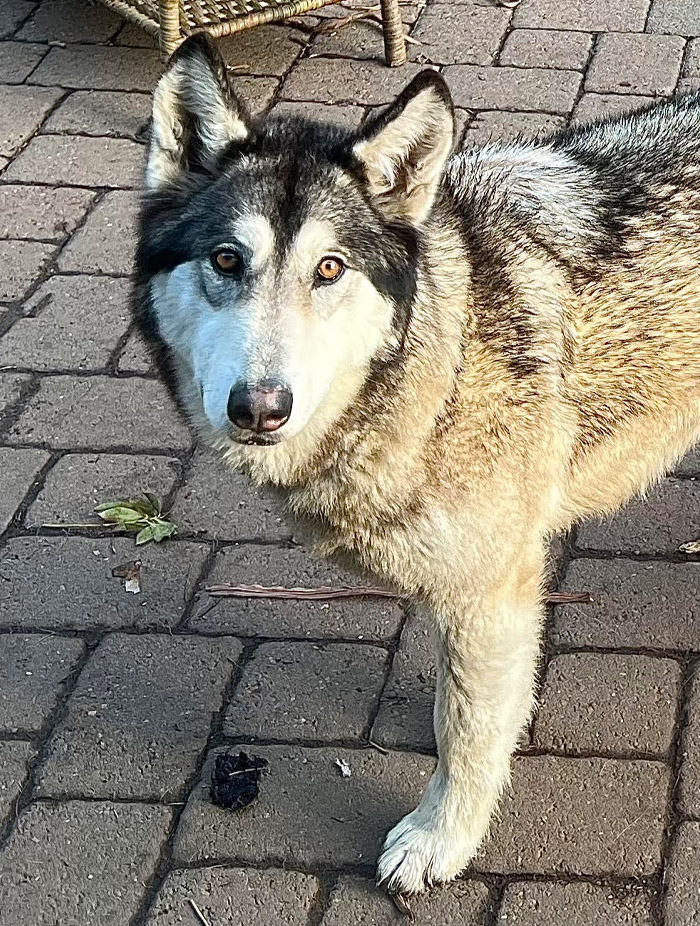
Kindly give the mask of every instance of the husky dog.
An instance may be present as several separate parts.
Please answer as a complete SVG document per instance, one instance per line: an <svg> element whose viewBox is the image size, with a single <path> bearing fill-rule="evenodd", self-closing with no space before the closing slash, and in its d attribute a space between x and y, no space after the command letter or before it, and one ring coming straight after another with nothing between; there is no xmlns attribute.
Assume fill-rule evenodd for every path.
<svg viewBox="0 0 700 926"><path fill-rule="evenodd" d="M296 118L251 119L233 93L217 49L200 37L176 51L155 93L134 302L136 318L181 406L200 433L256 482L280 488L293 515L311 527L322 554L350 556L359 568L427 609L436 639L438 673L435 716L439 763L419 805L388 834L378 864L378 877L391 891L413 893L456 876L475 854L509 775L510 756L531 714L541 625L546 538L584 517L612 511L668 469L700 436L700 98L690 97L587 128L565 130L545 140L486 147L453 155L454 117L449 91L438 73L425 71L378 117L355 132Z"/></svg>

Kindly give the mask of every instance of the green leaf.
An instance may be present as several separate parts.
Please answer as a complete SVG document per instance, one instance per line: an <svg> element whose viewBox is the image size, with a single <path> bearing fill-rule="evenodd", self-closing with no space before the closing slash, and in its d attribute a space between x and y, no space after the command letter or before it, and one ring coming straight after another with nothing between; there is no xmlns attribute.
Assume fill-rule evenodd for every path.
<svg viewBox="0 0 700 926"><path fill-rule="evenodd" d="M151 525L153 529L153 539L155 542L159 542L175 534L177 530L176 525L171 522L158 520Z"/></svg>
<svg viewBox="0 0 700 926"><path fill-rule="evenodd" d="M145 491L143 494L149 502L155 516L162 514L162 508L161 503L157 496L152 493Z"/></svg>
<svg viewBox="0 0 700 926"><path fill-rule="evenodd" d="M142 545L154 539L155 524L150 524L141 530L140 530L135 539L136 545Z"/></svg>
<svg viewBox="0 0 700 926"><path fill-rule="evenodd" d="M116 523L133 524L144 519L142 513L135 509L126 505L119 505L97 512L100 518L104 521L111 523Z"/></svg>

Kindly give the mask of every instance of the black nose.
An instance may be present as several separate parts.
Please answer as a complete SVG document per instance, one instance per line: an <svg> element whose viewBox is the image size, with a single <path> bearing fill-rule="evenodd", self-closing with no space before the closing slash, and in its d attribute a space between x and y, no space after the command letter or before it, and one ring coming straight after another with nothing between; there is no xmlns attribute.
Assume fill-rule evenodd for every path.
<svg viewBox="0 0 700 926"><path fill-rule="evenodd" d="M259 433L275 431L284 425L289 418L292 407L292 393L288 388L274 381L264 381L254 385L242 383L236 384L230 394L227 406L228 417L239 428Z"/></svg>

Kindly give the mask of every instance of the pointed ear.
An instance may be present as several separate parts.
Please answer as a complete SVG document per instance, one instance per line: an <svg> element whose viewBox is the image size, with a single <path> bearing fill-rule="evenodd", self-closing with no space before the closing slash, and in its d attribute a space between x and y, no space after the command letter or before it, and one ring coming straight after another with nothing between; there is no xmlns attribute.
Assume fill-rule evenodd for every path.
<svg viewBox="0 0 700 926"><path fill-rule="evenodd" d="M362 165L371 195L382 209L392 215L420 224L429 213L439 186L445 163L453 147L455 131L453 104L446 83L436 71L426 70L417 75L386 113L362 131L353 148L353 154Z"/></svg>
<svg viewBox="0 0 700 926"><path fill-rule="evenodd" d="M146 187L153 191L175 181L185 172L207 170L230 142L244 140L249 132L246 112L233 93L224 61L213 42L203 34L197 34L184 42L172 56L154 94L152 131L146 174Z"/></svg>

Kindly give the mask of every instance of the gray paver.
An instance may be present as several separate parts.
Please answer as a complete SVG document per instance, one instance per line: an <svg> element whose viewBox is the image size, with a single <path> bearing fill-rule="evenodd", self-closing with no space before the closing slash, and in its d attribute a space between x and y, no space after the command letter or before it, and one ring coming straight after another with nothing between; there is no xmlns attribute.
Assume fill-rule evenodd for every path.
<svg viewBox="0 0 700 926"><path fill-rule="evenodd" d="M653 98L635 95L585 93L576 105L572 119L572 123L576 124L590 122L596 119L621 115L647 106L653 102Z"/></svg>
<svg viewBox="0 0 700 926"><path fill-rule="evenodd" d="M696 4L687 2L687 0L653 0L647 26L647 31L658 33L667 33L675 35L694 36L700 35L700 11Z"/></svg>
<svg viewBox="0 0 700 926"><path fill-rule="evenodd" d="M438 4L426 8L412 34L422 45L411 47L418 60L441 64L464 64L487 65L493 63L509 24L510 16L509 10L486 6L469 6ZM468 43L463 39L466 35L470 36Z"/></svg>
<svg viewBox="0 0 700 926"><path fill-rule="evenodd" d="M30 381L30 374L26 373L20 373L0 372L0 415L5 414L10 406L18 400L22 391Z"/></svg>
<svg viewBox="0 0 700 926"><path fill-rule="evenodd" d="M145 150L143 145L129 139L113 138L93 138L81 136L42 135L32 139L27 147L6 170L6 178L11 181L50 183L95 187L133 187L139 186L145 163Z"/></svg>
<svg viewBox="0 0 700 926"><path fill-rule="evenodd" d="M331 56L346 55L355 59L376 59L381 60L384 53L382 30L378 22L359 21L349 23L335 30L323 31L313 39L312 55ZM332 23L329 17L324 23L329 27ZM404 30L408 32L409 27L405 25ZM345 15L349 14L346 9Z"/></svg>
<svg viewBox="0 0 700 926"><path fill-rule="evenodd" d="M275 105L271 111L275 115L297 115L317 121L322 121L341 125L348 128L357 128L362 121L366 111L363 107L354 105L336 106L329 106L316 103L310 103L290 101L281 101Z"/></svg>
<svg viewBox="0 0 700 926"><path fill-rule="evenodd" d="M55 249L52 245L37 242L10 240L0 240L0 301L12 301L20 299L51 258Z"/></svg>
<svg viewBox="0 0 700 926"><path fill-rule="evenodd" d="M700 482L685 480L666 479L650 490L645 498L632 500L620 513L601 521L588 521L578 530L577 543L580 548L605 550L614 552L625 551L645 553L675 553L683 543L697 539L700 534Z"/></svg>
<svg viewBox="0 0 700 926"><path fill-rule="evenodd" d="M38 315L19 319L0 341L0 366L11 366L15 364L40 370L62 369L87 370L104 368L120 337L125 333L130 321L128 302L130 289L127 280L84 276L59 277L55 275L39 288L28 303L29 310L38 306Z"/></svg>
<svg viewBox="0 0 700 926"><path fill-rule="evenodd" d="M211 923L232 924L242 923L248 926L307 926L309 915L319 889L318 881L310 875L273 869L262 871L239 868L207 868L194 871L177 871L169 873L155 900L146 926L201 926L188 900L193 899L202 913Z"/></svg>
<svg viewBox="0 0 700 926"><path fill-rule="evenodd" d="M16 35L22 39L40 42L62 42L66 43L81 42L105 42L114 36L122 22L118 16L100 4L87 4L78 0L44 0Z"/></svg>
<svg viewBox="0 0 700 926"><path fill-rule="evenodd" d="M585 90L606 93L628 93L655 96L667 95L673 92L679 76L686 40L678 36L661 36L610 34L600 37L593 60L585 81Z"/></svg>
<svg viewBox="0 0 700 926"><path fill-rule="evenodd" d="M322 644L284 642L263 644L245 668L224 722L224 732L228 735L304 742L360 740L366 731L384 683L388 653L375 647L340 643Z"/></svg>
<svg viewBox="0 0 700 926"><path fill-rule="evenodd" d="M62 91L55 87L0 86L0 155L11 156L27 141L39 127L50 110L62 96Z"/></svg>
<svg viewBox="0 0 700 926"><path fill-rule="evenodd" d="M490 142L505 142L520 136L531 137L552 132L562 127L565 121L563 117L540 113L491 111L478 113L465 134L465 144L481 145Z"/></svg>
<svg viewBox="0 0 700 926"><path fill-rule="evenodd" d="M92 655L69 702L67 715L51 736L37 788L38 795L58 797L65 795L110 798L179 799L208 738L212 716L221 706L222 696L242 649L238 641L231 638L208 639L189 636L110 634Z"/></svg>
<svg viewBox="0 0 700 926"><path fill-rule="evenodd" d="M139 335L135 332L130 335L121 353L117 362L117 369L121 372L133 372L145 374L153 373L155 369L155 365L144 343Z"/></svg>
<svg viewBox="0 0 700 926"><path fill-rule="evenodd" d="M51 523L84 523L94 521L94 510L97 505L110 501L139 497L145 491L155 494L162 500L168 496L180 474L181 464L177 458L159 456L116 454L88 454L70 453L63 456L50 471L34 503L30 506L25 522L28 527Z"/></svg>
<svg viewBox="0 0 700 926"><path fill-rule="evenodd" d="M0 496L0 534L6 529L29 490L32 486L39 472L49 459L51 454L41 450L19 449L0 447L0 473L2 473L2 492Z"/></svg>
<svg viewBox="0 0 700 926"><path fill-rule="evenodd" d="M55 133L69 133L108 136L137 136L144 128L150 117L152 101L150 94L131 92L78 90L72 93L47 120L42 127L42 132Z"/></svg>
<svg viewBox="0 0 700 926"><path fill-rule="evenodd" d="M0 44L0 83L7 84L21 84L34 69L48 51L45 45L22 42L7 41Z"/></svg>
<svg viewBox="0 0 700 926"><path fill-rule="evenodd" d="M378 713L372 731L372 739L381 745L392 748L405 748L431 752L436 750L433 725L433 712L435 692L435 660L432 642L427 624L425 620L412 615L407 622L402 635L399 648L395 655L390 676L382 696Z"/></svg>
<svg viewBox="0 0 700 926"><path fill-rule="evenodd" d="M69 188L32 187L25 184L19 185L6 184L0 187L0 238L25 239L39 239L51 241L60 241L73 231L94 198L94 193L88 190Z"/></svg>
<svg viewBox="0 0 700 926"><path fill-rule="evenodd" d="M175 864L233 860L262 866L269 863L306 869L318 866L340 866L374 863L387 830L414 806L433 769L434 761L426 757L394 753L384 755L372 750L349 750L336 747L311 749L291 746L256 747L250 752L268 759L270 766L261 782L260 799L243 813L234 814L212 804L209 795L209 785L214 758L220 750L210 756L203 770L202 778L192 794L180 820L174 843ZM352 776L343 779L336 763L338 757L350 766Z"/></svg>
<svg viewBox="0 0 700 926"><path fill-rule="evenodd" d="M490 921L490 900L488 888L478 881L461 880L449 888L435 888L427 895L411 899L411 907L415 921L430 926L486 926ZM322 921L322 926L346 926L349 922L361 926L396 926L400 922L396 908L390 898L372 882L349 876L341 876L331 895L328 909Z"/></svg>
<svg viewBox="0 0 700 926"><path fill-rule="evenodd" d="M665 899L665 926L697 926L700 922L700 823L691 823L680 824L672 851L667 876L667 891Z"/></svg>
<svg viewBox="0 0 700 926"><path fill-rule="evenodd" d="M66 802L57 804L34 804L23 812L0 858L3 926L24 926L28 923L44 926L57 923L88 923L92 926L113 926L117 923L127 923L138 907L144 885L154 872L171 819L171 809L164 807L128 804Z"/></svg>
<svg viewBox="0 0 700 926"><path fill-rule="evenodd" d="M516 758L513 764L512 785L492 826L492 837L481 850L474 864L478 870L500 873L530 872L544 874L601 875L611 872L630 877L653 874L660 864L666 821L666 805L670 780L670 768L661 762L581 758L577 759L542 756Z"/></svg>
<svg viewBox="0 0 700 926"><path fill-rule="evenodd" d="M14 538L0 551L0 582L9 605L0 610L0 626L11 627L21 624L23 629L38 628L53 630L59 629L164 628L172 627L181 619L186 601L204 563L206 548L200 545L174 542L135 548L133 540L123 538L101 539L56 537ZM112 569L138 558L141 562L141 594L126 593L123 580L112 577Z"/></svg>
<svg viewBox="0 0 700 926"><path fill-rule="evenodd" d="M32 75L29 81L34 84L80 89L152 91L162 71L162 65L157 51L149 49L90 45L71 45L65 48L54 47Z"/></svg>
<svg viewBox="0 0 700 926"><path fill-rule="evenodd" d="M211 632L224 632L246 636L355 638L369 640L389 640L395 637L401 625L402 613L397 602L386 598L338 599L326 602L264 599L223 599L214 609L208 610L212 601L204 596L189 624L193 629ZM217 556L206 584L281 585L305 588L330 585L355 586L363 583L359 578L331 563L318 559L302 548L276 548L268 546L236 545L222 550Z"/></svg>
<svg viewBox="0 0 700 926"><path fill-rule="evenodd" d="M268 25L249 30L221 40L219 47L227 64L235 68L239 73L266 76L280 76L286 73L302 51L306 37L303 32L290 28Z"/></svg>
<svg viewBox="0 0 700 926"><path fill-rule="evenodd" d="M452 91L455 104L470 109L490 110L495 109L510 109L561 114L569 112L573 105L581 82L581 74L575 71L538 68L527 69L510 67L488 68L466 65L456 65L445 68L444 74Z"/></svg>
<svg viewBox="0 0 700 926"><path fill-rule="evenodd" d="M388 69L380 61L365 61L343 60L343 67L339 68L337 59L316 58L303 60L292 72L283 84L281 96L285 99L327 103L346 102L367 105L376 105L390 102L420 69L419 65L409 64L397 69Z"/></svg>
<svg viewBox="0 0 700 926"><path fill-rule="evenodd" d="M541 926L545 924L565 924L569 926L651 926L655 923L651 897L642 889L617 887L611 888L583 883L550 883L526 884L517 882L509 885L506 889L499 920L514 926Z"/></svg>
<svg viewBox="0 0 700 926"><path fill-rule="evenodd" d="M687 723L682 742L682 759L679 802L684 813L700 820L700 667L696 666L695 676L691 693Z"/></svg>
<svg viewBox="0 0 700 926"><path fill-rule="evenodd" d="M132 451L154 448L173 449L187 449L191 442L190 433L175 411L165 387L158 381L132 377L122 380L105 376L77 377L60 375L43 378L38 392L30 400L16 423L10 430L11 436L27 443L42 443L70 449L85 448L100 450L124 447Z"/></svg>
<svg viewBox="0 0 700 926"><path fill-rule="evenodd" d="M530 0L515 11L513 22L515 27L562 29L567 29L591 32L643 32L650 0L569 0L565 3L555 0Z"/></svg>
<svg viewBox="0 0 700 926"><path fill-rule="evenodd" d="M700 475L700 448L696 447L683 457L675 470L675 475L696 476Z"/></svg>
<svg viewBox="0 0 700 926"><path fill-rule="evenodd" d="M292 529L285 521L281 505L270 492L256 488L247 476L238 473L221 459L207 452L198 452L194 459L184 485L180 490L172 510L173 518L183 530L192 533L203 533L217 538L244 541L281 541L292 539Z"/></svg>
<svg viewBox="0 0 700 926"><path fill-rule="evenodd" d="M31 13L38 4L33 0L3 0L0 10L0 38L10 35Z"/></svg>
<svg viewBox="0 0 700 926"><path fill-rule="evenodd" d="M33 757L34 750L30 743L19 741L14 742L0 742L0 823L1 825L13 808L15 801L21 790L27 775L30 761Z"/></svg>
<svg viewBox="0 0 700 926"><path fill-rule="evenodd" d="M671 747L679 699L681 673L679 664L672 660L640 656L588 654L581 653L556 657L549 666L534 731L534 744L540 748L579 752L640 753L665 755Z"/></svg>
<svg viewBox="0 0 700 926"><path fill-rule="evenodd" d="M587 33L562 30L532 29L515 29L508 37L499 58L499 64L529 68L544 66L564 70L568 69L581 70L586 67L593 43L593 37Z"/></svg>
<svg viewBox="0 0 700 926"><path fill-rule="evenodd" d="M58 261L59 270L87 273L99 273L128 274L132 273L136 243L136 223L139 204L139 198L136 192L116 190L106 194L94 209L83 226L63 250Z"/></svg>
<svg viewBox="0 0 700 926"><path fill-rule="evenodd" d="M77 664L84 650L84 645L81 640L47 635L19 634L0 634L0 661L3 681L0 690L0 732L6 733L29 732L38 733L63 691L65 681Z"/></svg>
<svg viewBox="0 0 700 926"><path fill-rule="evenodd" d="M235 93L253 115L261 114L268 107L279 85L279 79L264 77L244 77L234 78L232 82Z"/></svg>
<svg viewBox="0 0 700 926"><path fill-rule="evenodd" d="M551 640L556 645L682 649L700 649L700 563L674 564L662 562L648 562L577 560L570 565L562 586L562 591L587 591L593 596L592 604L568 605L556 608L551 630Z"/></svg>

